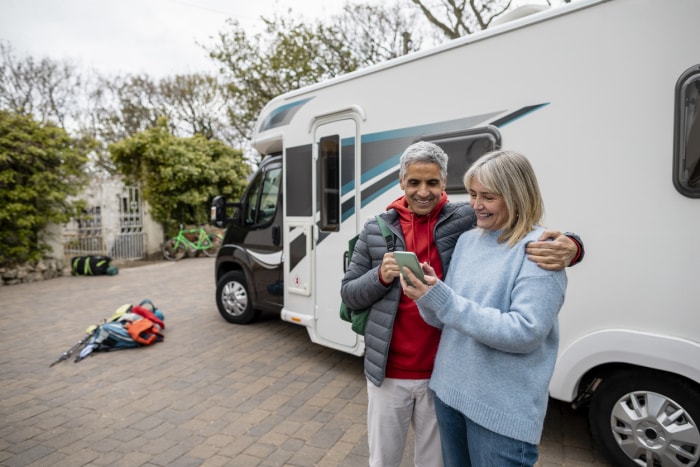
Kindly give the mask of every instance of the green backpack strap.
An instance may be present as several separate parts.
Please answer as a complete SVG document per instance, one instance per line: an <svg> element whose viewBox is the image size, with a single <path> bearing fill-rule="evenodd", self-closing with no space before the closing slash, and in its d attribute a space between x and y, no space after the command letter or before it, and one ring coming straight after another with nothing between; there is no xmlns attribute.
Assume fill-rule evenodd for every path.
<svg viewBox="0 0 700 467"><path fill-rule="evenodd" d="M385 240L387 247L387 251L393 252L395 248L394 238L393 234L383 219L377 214L376 219L378 224L381 232Z"/></svg>

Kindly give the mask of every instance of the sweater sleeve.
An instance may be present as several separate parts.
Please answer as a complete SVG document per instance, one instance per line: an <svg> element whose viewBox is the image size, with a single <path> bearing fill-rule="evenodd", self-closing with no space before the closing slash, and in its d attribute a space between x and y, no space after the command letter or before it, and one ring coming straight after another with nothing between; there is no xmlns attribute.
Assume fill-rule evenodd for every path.
<svg viewBox="0 0 700 467"><path fill-rule="evenodd" d="M469 336L485 345L501 351L512 353L529 353L536 349L549 334L556 321L557 315L563 303L564 293L561 282L556 279L557 273L519 278L512 292L510 309L502 310L494 307L484 306L470 299L460 296L443 282L439 282L417 301L422 316L432 325L433 317L441 323L443 328L451 328L464 335Z"/></svg>
<svg viewBox="0 0 700 467"><path fill-rule="evenodd" d="M436 328L441 329L443 328L443 323L438 317L436 311L431 302L428 302L423 305L421 300L433 290L440 286L440 285L450 290L442 281L438 281L425 295L417 300L416 303L418 305L418 309L421 316L426 323ZM440 300L440 298L436 297L436 300Z"/></svg>

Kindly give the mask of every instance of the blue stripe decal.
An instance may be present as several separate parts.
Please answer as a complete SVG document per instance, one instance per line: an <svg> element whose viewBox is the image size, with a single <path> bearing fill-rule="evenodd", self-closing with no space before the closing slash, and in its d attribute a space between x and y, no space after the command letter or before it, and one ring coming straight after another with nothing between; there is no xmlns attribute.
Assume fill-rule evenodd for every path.
<svg viewBox="0 0 700 467"><path fill-rule="evenodd" d="M391 130L364 135L362 135L362 144L371 143L391 139L418 137L468 129L475 127L476 125L483 124L489 119L503 112L504 111L497 111L484 114L447 121L428 124Z"/></svg>
<svg viewBox="0 0 700 467"><path fill-rule="evenodd" d="M403 149L410 144L425 137L468 130L474 128L490 125L502 127L515 121L550 104L547 103L524 107L496 120L491 120L504 112L503 110L452 120L361 135L361 149L364 160L367 156L378 162L361 174L360 184L364 184L387 172L389 174L363 190L361 206L364 207L392 189L397 184L400 157ZM342 221L346 220L355 214L354 197L343 203ZM391 148L396 152L388 157L373 153L373 147L380 143L384 150ZM340 192L344 195L355 190L355 181L343 185ZM354 138L343 139L343 146L354 143Z"/></svg>
<svg viewBox="0 0 700 467"><path fill-rule="evenodd" d="M283 105L271 111L260 124L259 132L282 126L287 125L295 114L302 106L313 98L313 97Z"/></svg>
<svg viewBox="0 0 700 467"><path fill-rule="evenodd" d="M344 222L355 213L354 204L354 202L352 206L352 207L347 210L344 210L341 217L342 217L342 222Z"/></svg>
<svg viewBox="0 0 700 467"><path fill-rule="evenodd" d="M501 118L492 122L491 125L501 128L520 119L527 115L536 111L550 104L548 103L543 103L541 104L524 107Z"/></svg>
<svg viewBox="0 0 700 467"><path fill-rule="evenodd" d="M355 186L355 181L354 176L350 181L341 187L341 196L342 196L354 190ZM341 140L341 148L345 148L349 147L354 146L355 142L355 137L348 137ZM348 216L344 216L343 219L344 219ZM341 154L344 152L341 150ZM353 212L354 210L354 204L353 206Z"/></svg>
<svg viewBox="0 0 700 467"><path fill-rule="evenodd" d="M390 158L374 167L362 174L361 183L365 182L392 168L398 166L400 161L401 153L398 153Z"/></svg>

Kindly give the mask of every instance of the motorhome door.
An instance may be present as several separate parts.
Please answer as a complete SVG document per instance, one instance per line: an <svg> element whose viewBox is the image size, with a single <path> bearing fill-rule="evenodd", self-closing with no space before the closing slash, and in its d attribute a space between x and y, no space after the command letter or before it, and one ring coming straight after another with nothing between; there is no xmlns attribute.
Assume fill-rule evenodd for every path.
<svg viewBox="0 0 700 467"><path fill-rule="evenodd" d="M333 347L354 348L358 347L358 337L350 328L350 324L339 319L340 287L344 271L344 253L347 248L348 240L354 236L362 224L355 221L359 207L359 148L356 144L358 123L351 114L339 120L319 123L315 128L314 145L315 157L314 170L315 202L317 209L315 244L313 249L315 281L315 326L316 338L329 344Z"/></svg>

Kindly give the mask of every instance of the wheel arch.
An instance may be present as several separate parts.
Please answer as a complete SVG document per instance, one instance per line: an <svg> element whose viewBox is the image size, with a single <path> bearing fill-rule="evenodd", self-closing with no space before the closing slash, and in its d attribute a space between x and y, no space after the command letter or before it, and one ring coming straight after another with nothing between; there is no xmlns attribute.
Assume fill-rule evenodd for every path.
<svg viewBox="0 0 700 467"><path fill-rule="evenodd" d="M252 273L246 263L247 258L245 252L242 248L232 247L229 245L223 245L220 249L216 259L215 286L225 274L235 271L241 271L244 275L247 285L252 284ZM257 293L254 287L248 286L248 296L254 309L257 309L258 300Z"/></svg>
<svg viewBox="0 0 700 467"><path fill-rule="evenodd" d="M578 339L560 352L550 385L550 397L567 402L583 398L590 384L597 378L601 378L614 372L625 370L653 370L685 379L700 388L700 343L675 337L623 329L596 331Z"/></svg>

